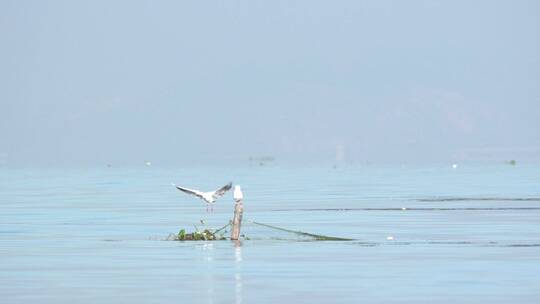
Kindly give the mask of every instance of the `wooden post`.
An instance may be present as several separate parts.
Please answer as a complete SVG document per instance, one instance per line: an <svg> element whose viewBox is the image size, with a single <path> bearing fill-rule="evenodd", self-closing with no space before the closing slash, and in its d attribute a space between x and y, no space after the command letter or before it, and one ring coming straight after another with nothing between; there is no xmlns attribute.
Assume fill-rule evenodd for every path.
<svg viewBox="0 0 540 304"><path fill-rule="evenodd" d="M243 211L243 203L242 199L238 199L240 200L236 200L235 204L234 215L232 222L231 236L231 240L237 240L239 239L241 226Z"/></svg>

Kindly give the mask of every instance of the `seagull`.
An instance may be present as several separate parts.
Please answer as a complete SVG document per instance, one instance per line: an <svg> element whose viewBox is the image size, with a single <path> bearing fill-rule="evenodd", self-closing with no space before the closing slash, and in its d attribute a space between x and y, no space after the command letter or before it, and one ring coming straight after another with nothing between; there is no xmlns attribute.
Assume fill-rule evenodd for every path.
<svg viewBox="0 0 540 304"><path fill-rule="evenodd" d="M171 184L174 186L179 190L185 193L190 194L196 196L204 201L211 206L211 210L213 211L213 205L216 201L216 200L222 196L229 190L232 188L232 183L228 183L228 184L214 191L206 192L204 192L183 187L178 186L174 184ZM207 212L208 210L208 204L207 206Z"/></svg>
<svg viewBox="0 0 540 304"><path fill-rule="evenodd" d="M235 185L234 191L233 193L233 197L236 202L243 200L243 194L239 185Z"/></svg>

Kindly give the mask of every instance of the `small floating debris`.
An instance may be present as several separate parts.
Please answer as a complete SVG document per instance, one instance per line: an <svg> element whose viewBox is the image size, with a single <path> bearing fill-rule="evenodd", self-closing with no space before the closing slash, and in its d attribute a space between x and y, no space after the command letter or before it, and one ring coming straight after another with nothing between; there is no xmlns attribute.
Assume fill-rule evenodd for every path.
<svg viewBox="0 0 540 304"><path fill-rule="evenodd" d="M394 237L392 236L389 236L385 239L392 241L390 240L394 240Z"/></svg>
<svg viewBox="0 0 540 304"><path fill-rule="evenodd" d="M452 167L453 169L457 169L458 165L457 164L453 164Z"/></svg>
<svg viewBox="0 0 540 304"><path fill-rule="evenodd" d="M145 164L146 166L150 166L153 164L149 161L146 161Z"/></svg>
<svg viewBox="0 0 540 304"><path fill-rule="evenodd" d="M512 166L515 166L517 162L514 160L508 160L510 161L506 161L505 163Z"/></svg>
<svg viewBox="0 0 540 304"><path fill-rule="evenodd" d="M400 209L404 211L408 209L406 207L402 207L402 208Z"/></svg>

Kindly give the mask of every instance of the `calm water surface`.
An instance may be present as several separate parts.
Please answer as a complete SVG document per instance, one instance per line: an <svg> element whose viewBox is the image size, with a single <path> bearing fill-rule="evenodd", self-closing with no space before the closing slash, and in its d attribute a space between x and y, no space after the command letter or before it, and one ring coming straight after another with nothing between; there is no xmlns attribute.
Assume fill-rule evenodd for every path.
<svg viewBox="0 0 540 304"><path fill-rule="evenodd" d="M227 168L161 168L157 167L78 169L0 169L0 303L277 303L402 303L487 303L540 303L540 165L500 165L460 165L456 170L448 166L371 166L348 168L293 168L271 167ZM212 214L206 213L203 203L175 190L170 182L201 189L213 189L230 180L243 186L245 197L245 219L313 233L350 238L355 240L318 242L247 223L242 230L249 239L237 244L228 241L212 242L186 242L166 241L167 236L183 227L190 231L203 218L211 229L220 227L231 218L233 202L230 193L217 203Z"/></svg>

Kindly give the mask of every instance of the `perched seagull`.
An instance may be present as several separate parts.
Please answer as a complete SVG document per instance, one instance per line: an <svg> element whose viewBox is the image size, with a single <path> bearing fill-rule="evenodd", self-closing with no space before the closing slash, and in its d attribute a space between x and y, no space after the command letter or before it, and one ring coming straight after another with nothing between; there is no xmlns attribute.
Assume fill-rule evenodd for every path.
<svg viewBox="0 0 540 304"><path fill-rule="evenodd" d="M243 198L243 194L239 185L235 185L234 191L233 193L233 197L236 202L241 201Z"/></svg>
<svg viewBox="0 0 540 304"><path fill-rule="evenodd" d="M228 183L228 184L214 191L206 192L190 189L178 186L174 185L176 184L171 184L174 186L179 190L185 193L190 194L196 196L204 201L211 206L211 210L213 211L213 205L216 201L216 200L222 196L229 190L232 188L232 183ZM207 206L207 212L208 210L208 204Z"/></svg>

